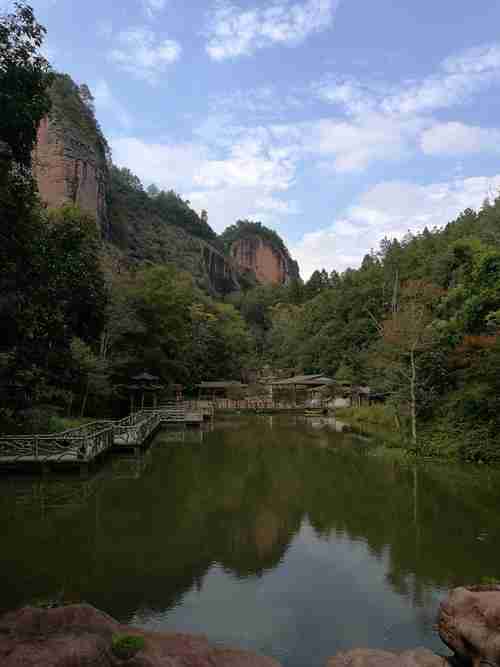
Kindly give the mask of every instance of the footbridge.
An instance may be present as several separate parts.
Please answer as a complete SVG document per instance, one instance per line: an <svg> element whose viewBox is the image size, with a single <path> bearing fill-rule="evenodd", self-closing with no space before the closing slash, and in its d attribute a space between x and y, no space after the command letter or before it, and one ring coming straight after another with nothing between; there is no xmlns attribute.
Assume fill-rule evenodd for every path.
<svg viewBox="0 0 500 667"><path fill-rule="evenodd" d="M83 469L101 456L111 451L138 450L145 446L161 427L176 426L201 425L205 419L213 418L213 410L206 406L197 407L195 403L173 403L163 405L155 409L143 410L133 413L121 420L100 420L58 433L50 434L39 434L27 436L0 436L0 469L36 465L49 469L55 466L80 465Z"/></svg>

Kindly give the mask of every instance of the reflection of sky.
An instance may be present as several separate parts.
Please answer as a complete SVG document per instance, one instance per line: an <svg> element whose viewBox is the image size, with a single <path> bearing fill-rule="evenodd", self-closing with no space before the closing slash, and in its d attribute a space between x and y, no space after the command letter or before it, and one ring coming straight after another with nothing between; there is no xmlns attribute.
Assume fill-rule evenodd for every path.
<svg viewBox="0 0 500 667"><path fill-rule="evenodd" d="M423 645L442 651L439 639L431 633L430 627L419 622L422 610L414 609L410 599L393 592L386 580L389 563L385 555L376 559L364 541L352 541L344 537L318 538L310 525L305 521L281 564L261 577L239 579L215 565L208 572L199 591L193 589L185 595L180 605L162 613L153 613L146 610L137 613L132 623L159 630L172 630L205 634L213 641L246 648L274 656L288 667L323 666L327 658L338 651L357 646L401 649ZM426 617L435 615L437 596L430 590L426 596Z"/></svg>

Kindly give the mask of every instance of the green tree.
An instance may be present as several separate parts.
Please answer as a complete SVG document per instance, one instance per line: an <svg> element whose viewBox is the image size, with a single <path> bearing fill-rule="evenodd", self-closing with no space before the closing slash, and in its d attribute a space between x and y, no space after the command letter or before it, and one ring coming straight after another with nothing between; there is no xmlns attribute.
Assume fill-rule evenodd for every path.
<svg viewBox="0 0 500 667"><path fill-rule="evenodd" d="M417 450L418 445L417 418L420 408L420 401L429 390L428 378L423 371L422 356L435 345L438 335L434 326L433 305L442 292L430 284L415 281L405 284L401 294L401 300L396 311L382 322L380 329L382 345L379 351L379 367L389 380L389 386L397 402L406 402L409 410L412 446Z"/></svg>
<svg viewBox="0 0 500 667"><path fill-rule="evenodd" d="M0 16L0 107L2 111L0 115L0 139L6 142L12 149L14 160L23 168L27 170L31 167L31 154L36 141L37 129L42 118L49 112L51 104L48 89L51 82L51 72L49 64L40 51L46 31L36 20L32 8L22 2L16 2L14 12Z"/></svg>

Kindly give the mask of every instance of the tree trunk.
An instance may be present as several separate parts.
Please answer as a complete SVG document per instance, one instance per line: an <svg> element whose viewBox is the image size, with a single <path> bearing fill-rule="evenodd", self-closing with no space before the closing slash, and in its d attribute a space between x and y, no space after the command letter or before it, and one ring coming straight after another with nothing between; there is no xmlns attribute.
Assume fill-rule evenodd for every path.
<svg viewBox="0 0 500 667"><path fill-rule="evenodd" d="M71 416L73 403L74 397L74 395L71 391L70 396L68 403L67 417L70 418Z"/></svg>
<svg viewBox="0 0 500 667"><path fill-rule="evenodd" d="M109 338L106 330L104 330L101 335L100 346L100 358L105 361L107 357L108 350Z"/></svg>
<svg viewBox="0 0 500 667"><path fill-rule="evenodd" d="M417 433L416 410L416 376L415 353L413 347L410 352L411 375L410 380L410 402L411 420L412 442L416 450L417 447Z"/></svg>
<svg viewBox="0 0 500 667"><path fill-rule="evenodd" d="M89 390L90 380L88 380L86 386L86 388L81 407L80 417L83 418L84 416L85 411L89 393Z"/></svg>

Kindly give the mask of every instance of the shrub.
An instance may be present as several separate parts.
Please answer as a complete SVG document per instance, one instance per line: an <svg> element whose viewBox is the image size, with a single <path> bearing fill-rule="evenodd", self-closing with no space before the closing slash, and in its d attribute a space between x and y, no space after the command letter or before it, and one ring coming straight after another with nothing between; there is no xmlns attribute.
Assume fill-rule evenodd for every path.
<svg viewBox="0 0 500 667"><path fill-rule="evenodd" d="M112 651L115 656L123 660L127 660L135 656L140 651L144 649L145 645L145 641L143 637L131 635L118 635L113 635L112 642Z"/></svg>

